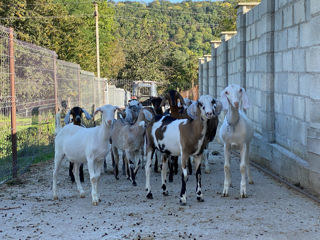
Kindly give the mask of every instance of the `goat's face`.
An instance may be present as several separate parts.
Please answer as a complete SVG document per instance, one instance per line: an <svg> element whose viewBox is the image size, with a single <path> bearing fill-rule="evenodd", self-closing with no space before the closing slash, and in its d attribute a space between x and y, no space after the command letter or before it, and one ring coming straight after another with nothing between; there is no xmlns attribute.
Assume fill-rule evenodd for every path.
<svg viewBox="0 0 320 240"><path fill-rule="evenodd" d="M206 119L210 119L213 118L216 114L215 109L216 111L216 103L215 99L214 99L209 95L202 95L199 99L197 103L201 113L200 113L202 117Z"/></svg>
<svg viewBox="0 0 320 240"><path fill-rule="evenodd" d="M102 106L96 109L95 113L94 114L98 113L96 112L101 112L102 116L102 123L104 123L108 126L112 126L111 125L114 119L115 113L116 110L120 110L120 108L119 107L108 104L103 106Z"/></svg>
<svg viewBox="0 0 320 240"><path fill-rule="evenodd" d="M244 89L238 85L234 84L232 84L227 87L221 92L221 101L224 109L227 110L228 110L229 103L233 108L239 109L239 108L242 103L242 107L245 109L249 108L249 105L248 98Z"/></svg>
<svg viewBox="0 0 320 240"><path fill-rule="evenodd" d="M81 117L83 112L82 108L78 107L73 107L70 111L70 115L72 115L74 125L81 125Z"/></svg>

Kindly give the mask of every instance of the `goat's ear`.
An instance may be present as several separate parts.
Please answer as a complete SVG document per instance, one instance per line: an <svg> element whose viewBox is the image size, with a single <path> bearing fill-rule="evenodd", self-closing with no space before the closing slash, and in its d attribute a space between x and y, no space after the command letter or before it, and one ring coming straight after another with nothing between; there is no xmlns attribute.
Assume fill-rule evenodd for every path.
<svg viewBox="0 0 320 240"><path fill-rule="evenodd" d="M221 99L222 109L224 110L228 110L229 105L227 97L225 92L227 91L223 90L221 93L221 97L220 101Z"/></svg>
<svg viewBox="0 0 320 240"><path fill-rule="evenodd" d="M93 115L94 117L98 112L102 112L102 110L99 106L95 111Z"/></svg>
<svg viewBox="0 0 320 240"><path fill-rule="evenodd" d="M153 116L151 112L146 109L142 109L143 112L146 120L148 121L152 121L153 120Z"/></svg>
<svg viewBox="0 0 320 240"><path fill-rule="evenodd" d="M70 123L70 112L69 110L64 119L64 121L66 125Z"/></svg>
<svg viewBox="0 0 320 240"><path fill-rule="evenodd" d="M187 109L187 113L192 119L196 119L197 112L198 108L198 102L193 102Z"/></svg>
<svg viewBox="0 0 320 240"><path fill-rule="evenodd" d="M186 105L184 100L180 93L178 92L177 91L177 95L180 100L180 103L183 107L184 106Z"/></svg>
<svg viewBox="0 0 320 240"><path fill-rule="evenodd" d="M216 106L214 110L216 116L218 116L221 112L223 108L222 103L218 100L216 100L215 104Z"/></svg>
<svg viewBox="0 0 320 240"><path fill-rule="evenodd" d="M244 88L242 88L242 106L244 109L248 109L250 106L247 94Z"/></svg>
<svg viewBox="0 0 320 240"><path fill-rule="evenodd" d="M91 115L83 108L82 109L83 113L84 113L87 120L88 120L92 119Z"/></svg>

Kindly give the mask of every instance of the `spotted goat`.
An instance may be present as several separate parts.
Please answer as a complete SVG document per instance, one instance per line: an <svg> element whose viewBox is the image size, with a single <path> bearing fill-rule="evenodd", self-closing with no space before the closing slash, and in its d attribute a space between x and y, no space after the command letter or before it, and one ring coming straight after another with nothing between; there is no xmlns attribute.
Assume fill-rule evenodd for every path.
<svg viewBox="0 0 320 240"><path fill-rule="evenodd" d="M146 133L147 137L147 161L145 170L146 172L146 182L147 198L151 199L153 198L151 190L150 179L150 172L152 155L156 149L164 154L172 156L181 156L182 176L182 184L180 196L180 205L186 205L186 183L188 178L187 167L187 161L190 156L194 156L197 184L196 188L197 200L202 202L204 199L201 190L201 167L200 169L202 153L208 141L208 121L213 118L217 122L222 107L220 102L208 95L199 97L201 98L189 107L187 111L191 119L175 119L170 116L163 116L148 126ZM162 176L162 185L163 195L168 195L168 191L166 187L166 169L168 164L165 157L163 158L161 178Z"/></svg>

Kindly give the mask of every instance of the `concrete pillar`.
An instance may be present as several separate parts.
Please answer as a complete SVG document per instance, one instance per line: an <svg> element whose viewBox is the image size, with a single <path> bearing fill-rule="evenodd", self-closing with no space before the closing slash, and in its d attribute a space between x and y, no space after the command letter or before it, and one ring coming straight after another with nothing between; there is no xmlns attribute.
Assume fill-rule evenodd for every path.
<svg viewBox="0 0 320 240"><path fill-rule="evenodd" d="M246 89L246 18L245 14L249 11L254 7L260 3L258 2L249 2L241 3L241 2L236 6L237 12L237 33L239 37L239 43L237 47L237 52L239 55L239 63L240 67L239 71L240 77L240 85Z"/></svg>
<svg viewBox="0 0 320 240"><path fill-rule="evenodd" d="M199 95L200 97L203 93L202 89L203 83L203 68L204 58L200 58L198 59L199 61L198 78L199 90Z"/></svg>
<svg viewBox="0 0 320 240"><path fill-rule="evenodd" d="M217 49L220 45L221 44L221 40L210 41L211 45L211 62L209 70L209 95L213 96L215 98L219 97L217 95Z"/></svg>
<svg viewBox="0 0 320 240"><path fill-rule="evenodd" d="M209 66L211 62L211 55L204 55L203 73L203 85L202 89L203 89L202 91L203 95L207 95L209 92Z"/></svg>
<svg viewBox="0 0 320 240"><path fill-rule="evenodd" d="M222 73L222 86L226 87L227 85L228 87L228 43L227 41L234 36L234 35L238 33L235 31L223 31L225 32L221 32L221 47L223 48L222 51L222 62L223 66Z"/></svg>

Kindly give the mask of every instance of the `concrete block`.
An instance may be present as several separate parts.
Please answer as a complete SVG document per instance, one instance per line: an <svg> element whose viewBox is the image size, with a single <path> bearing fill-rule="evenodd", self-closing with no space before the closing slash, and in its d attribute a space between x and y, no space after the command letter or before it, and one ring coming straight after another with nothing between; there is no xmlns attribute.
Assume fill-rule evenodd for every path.
<svg viewBox="0 0 320 240"><path fill-rule="evenodd" d="M284 113L290 116L293 114L293 96L289 95L283 95L283 107Z"/></svg>
<svg viewBox="0 0 320 240"><path fill-rule="evenodd" d="M305 120L306 112L305 102L305 98L304 97L294 96L293 101L293 115L297 118L303 121Z"/></svg>
<svg viewBox="0 0 320 240"><path fill-rule="evenodd" d="M320 110L319 112L320 106L320 101L318 100L309 100L308 103L309 106L308 107L309 112L310 116L310 122L315 123L320 123Z"/></svg>
<svg viewBox="0 0 320 240"><path fill-rule="evenodd" d="M283 70L286 71L292 71L293 62L292 61L292 51L286 51L288 52L283 52Z"/></svg>
<svg viewBox="0 0 320 240"><path fill-rule="evenodd" d="M282 11L276 11L275 14L275 18L274 22L275 24L275 28L274 26L275 31L278 31L282 29L283 23Z"/></svg>
<svg viewBox="0 0 320 240"><path fill-rule="evenodd" d="M293 7L294 9L294 24L298 24L305 21L305 0L299 0L299 1L295 3Z"/></svg>
<svg viewBox="0 0 320 240"><path fill-rule="evenodd" d="M320 139L314 138L308 138L308 151L314 153L318 155L320 155Z"/></svg>
<svg viewBox="0 0 320 240"><path fill-rule="evenodd" d="M316 14L320 12L320 7L319 0L310 0L310 12L312 15Z"/></svg>
<svg viewBox="0 0 320 240"><path fill-rule="evenodd" d="M298 95L299 93L299 74L295 73L289 73L288 76L288 93L291 94Z"/></svg>
<svg viewBox="0 0 320 240"><path fill-rule="evenodd" d="M299 94L303 96L309 97L310 93L310 84L312 80L313 76L312 74L303 74L299 75Z"/></svg>
<svg viewBox="0 0 320 240"><path fill-rule="evenodd" d="M282 98L282 94L275 93L274 96L274 101L275 111L276 113L280 113L283 112L283 105Z"/></svg>
<svg viewBox="0 0 320 240"><path fill-rule="evenodd" d="M306 65L305 58L305 50L303 49L295 49L292 51L293 57L293 71L298 72L305 72L305 63Z"/></svg>
<svg viewBox="0 0 320 240"><path fill-rule="evenodd" d="M275 76L275 92L280 93L287 93L288 89L288 73L283 72L281 73L276 73Z"/></svg>
<svg viewBox="0 0 320 240"><path fill-rule="evenodd" d="M307 49L306 52L306 68L307 72L315 72L320 73L320 46L316 46L318 47L312 47Z"/></svg>
<svg viewBox="0 0 320 240"><path fill-rule="evenodd" d="M283 70L282 60L283 62L282 57L282 52L278 52L280 53L275 53L274 56L275 72L282 72Z"/></svg>
<svg viewBox="0 0 320 240"><path fill-rule="evenodd" d="M288 47L288 35L287 31L288 32L286 28L285 30L284 30L280 32L279 31L279 35L277 41L279 41L279 50L286 50Z"/></svg>
<svg viewBox="0 0 320 240"><path fill-rule="evenodd" d="M296 48L298 47L299 39L299 30L298 26L294 26L296 27L292 27L288 29L288 48Z"/></svg>
<svg viewBox="0 0 320 240"><path fill-rule="evenodd" d="M310 92L309 90L310 95L308 96L314 100L320 100L320 83L319 74L314 74L310 80L310 86L309 84ZM320 111L320 109L316 110L319 111Z"/></svg>
<svg viewBox="0 0 320 240"><path fill-rule="evenodd" d="M293 10L292 5L291 5L287 6L287 7L283 9L283 27L288 27L292 26L293 22Z"/></svg>
<svg viewBox="0 0 320 240"><path fill-rule="evenodd" d="M319 45L320 43L320 15L312 18L311 18L309 22L301 24L300 27L300 46L302 47L306 47L310 46Z"/></svg>

